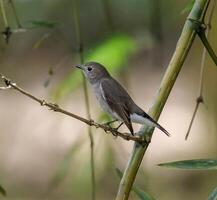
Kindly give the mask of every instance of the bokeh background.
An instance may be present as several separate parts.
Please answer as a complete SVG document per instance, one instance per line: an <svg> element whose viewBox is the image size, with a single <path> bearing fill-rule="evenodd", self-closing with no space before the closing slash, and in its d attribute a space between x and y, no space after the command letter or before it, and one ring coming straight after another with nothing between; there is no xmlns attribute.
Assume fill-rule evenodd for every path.
<svg viewBox="0 0 217 200"><path fill-rule="evenodd" d="M91 198L90 161L90 148L86 125L81 122L62 114L53 112L15 91L11 90L0 91L0 183L6 188L8 195L7 199L33 200L38 199L59 199L64 200L73 199L86 200ZM84 47L85 61L94 60L105 64L108 69L127 89L136 102L147 111L152 105L164 73L174 50L188 12L188 1L157 0L153 1L137 0L80 0L79 7L81 19L81 31ZM136 185L159 200L204 200L217 184L217 175L215 171L192 171L169 169L158 167L158 163L176 160L204 158L216 158L217 126L217 93L216 89L217 79L217 68L207 55L203 90L205 105L200 106L188 140L184 139L195 104L195 99L198 92L201 57L203 47L199 39L196 39L162 113L159 121L173 136L169 138L156 129L152 141L144 158L136 179ZM0 39L0 72L34 95L57 103L64 108L81 116L86 116L84 97L81 82L81 73L72 67L79 63L78 44L76 34L74 17L75 9L73 1L67 0L13 0L20 23L25 30L18 30L15 18L9 2L4 1L10 27L15 31L6 45L3 35ZM114 168L124 169L133 146L133 142L129 142L105 133L101 130L93 128L95 144L96 187L97 199L107 200L114 199L118 188L119 179ZM92 118L100 122L106 121L95 99L89 89ZM217 52L217 9L215 9L213 19L209 40ZM1 31L5 30L1 15L0 25ZM133 192L129 199L139 199ZM126 127L121 130L126 132Z"/></svg>

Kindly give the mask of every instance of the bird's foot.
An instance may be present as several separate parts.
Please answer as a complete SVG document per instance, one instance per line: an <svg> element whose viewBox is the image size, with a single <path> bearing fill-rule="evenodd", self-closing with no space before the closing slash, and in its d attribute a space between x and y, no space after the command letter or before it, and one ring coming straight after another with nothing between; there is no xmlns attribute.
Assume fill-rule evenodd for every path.
<svg viewBox="0 0 217 200"><path fill-rule="evenodd" d="M105 130L104 128L104 130L106 133L111 132L114 137L116 138L118 135L118 129L125 123L122 122L115 128L112 127L111 124L119 120L114 120L112 121L108 121L110 122L103 123L103 125L107 126L112 130Z"/></svg>
<svg viewBox="0 0 217 200"><path fill-rule="evenodd" d="M103 123L103 125L111 127L111 124L119 120L116 120L118 119L110 121L109 122Z"/></svg>
<svg viewBox="0 0 217 200"><path fill-rule="evenodd" d="M114 131L118 131L118 129L125 123L121 122L118 126L119 127L113 128L116 130Z"/></svg>
<svg viewBox="0 0 217 200"><path fill-rule="evenodd" d="M141 130L137 132L136 131L135 135L141 137L142 141L143 142L139 142L138 141L137 146L143 145L141 146L146 147L148 143L149 144L151 142L151 138L150 135L147 134L143 135L144 134L144 130Z"/></svg>
<svg viewBox="0 0 217 200"><path fill-rule="evenodd" d="M145 141L148 145L151 141L151 139L150 135L145 135Z"/></svg>
<svg viewBox="0 0 217 200"><path fill-rule="evenodd" d="M121 122L118 127L115 128L111 127L112 130L111 131L112 135L115 137L119 136L118 135L118 130L123 124L123 122Z"/></svg>

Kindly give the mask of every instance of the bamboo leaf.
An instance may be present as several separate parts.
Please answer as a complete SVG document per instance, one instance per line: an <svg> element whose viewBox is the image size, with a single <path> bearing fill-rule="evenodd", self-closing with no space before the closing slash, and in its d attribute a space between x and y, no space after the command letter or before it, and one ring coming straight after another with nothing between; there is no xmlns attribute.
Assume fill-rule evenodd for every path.
<svg viewBox="0 0 217 200"><path fill-rule="evenodd" d="M107 69L113 74L117 74L122 68L126 67L126 64L130 56L135 50L135 41L131 38L125 35L113 35L100 43L93 49L89 51L88 52L85 56L85 62L92 61L98 62L106 66ZM78 87L82 82L82 78L81 73L80 71L75 69L60 83L56 89L53 94L53 96L55 100L59 100L63 97L67 95L74 89Z"/></svg>
<svg viewBox="0 0 217 200"><path fill-rule="evenodd" d="M135 195L136 193L138 197L142 200L154 200L154 198L150 196L150 195L137 187L134 186L132 189L135 193Z"/></svg>
<svg viewBox="0 0 217 200"><path fill-rule="evenodd" d="M53 22L43 21L37 20L33 20L28 22L33 26L30 28L47 28L51 29L55 28L60 24L57 22Z"/></svg>
<svg viewBox="0 0 217 200"><path fill-rule="evenodd" d="M158 164L158 166L173 168L186 169L195 170L193 169L208 170L217 170L217 160L209 159L198 159L194 160L189 160L177 161L165 163Z"/></svg>
<svg viewBox="0 0 217 200"><path fill-rule="evenodd" d="M139 188L135 186L133 186L132 189L137 196L142 200L154 200L154 198L150 196L150 195ZM115 171L116 169L117 176L121 179L123 175L122 171L120 169L116 168Z"/></svg>
<svg viewBox="0 0 217 200"><path fill-rule="evenodd" d="M121 179L123 175L123 173L119 168L115 168L116 173L119 179Z"/></svg>
<svg viewBox="0 0 217 200"><path fill-rule="evenodd" d="M216 187L209 196L208 199L209 200L217 200L217 187Z"/></svg>
<svg viewBox="0 0 217 200"><path fill-rule="evenodd" d="M0 193L4 196L8 195L7 194L5 189L0 185Z"/></svg>
<svg viewBox="0 0 217 200"><path fill-rule="evenodd" d="M119 68L125 67L122 65L126 64L127 61L131 53L132 54L135 50L135 43L133 39L128 36L124 35L114 35L108 38L96 47L93 51L89 51L89 54L87 55L85 60L88 62L89 61L95 61L100 63L106 66L107 70L111 72L116 72L121 69Z"/></svg>

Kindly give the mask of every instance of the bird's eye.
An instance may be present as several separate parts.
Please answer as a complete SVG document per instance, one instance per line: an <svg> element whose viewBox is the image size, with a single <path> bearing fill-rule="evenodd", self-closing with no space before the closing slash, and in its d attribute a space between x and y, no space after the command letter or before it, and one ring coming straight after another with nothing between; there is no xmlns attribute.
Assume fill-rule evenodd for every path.
<svg viewBox="0 0 217 200"><path fill-rule="evenodd" d="M88 67L87 70L90 71L93 69L90 67Z"/></svg>

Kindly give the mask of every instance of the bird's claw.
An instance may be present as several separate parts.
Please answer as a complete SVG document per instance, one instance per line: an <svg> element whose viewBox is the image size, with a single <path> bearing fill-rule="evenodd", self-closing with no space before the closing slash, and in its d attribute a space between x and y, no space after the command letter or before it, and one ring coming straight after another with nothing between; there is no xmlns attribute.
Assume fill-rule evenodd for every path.
<svg viewBox="0 0 217 200"><path fill-rule="evenodd" d="M111 128L111 124L119 120L114 120L112 121L111 121L103 123L103 125L107 126Z"/></svg>

